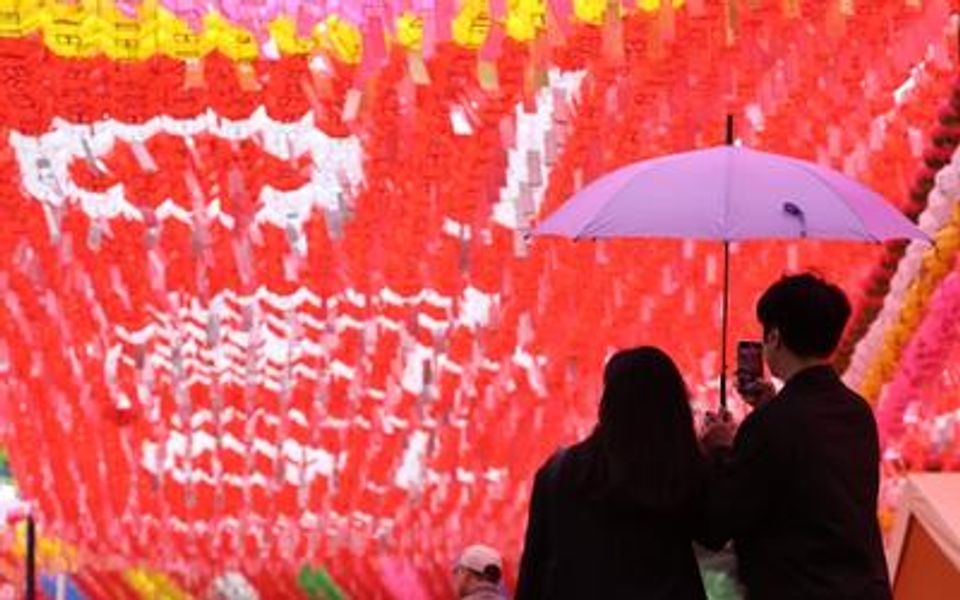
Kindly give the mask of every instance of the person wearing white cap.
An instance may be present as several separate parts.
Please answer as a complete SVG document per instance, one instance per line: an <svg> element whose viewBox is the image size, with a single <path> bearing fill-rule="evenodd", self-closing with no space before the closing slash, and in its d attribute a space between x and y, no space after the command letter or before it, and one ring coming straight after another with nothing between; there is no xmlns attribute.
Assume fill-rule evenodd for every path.
<svg viewBox="0 0 960 600"><path fill-rule="evenodd" d="M503 565L501 556L494 548L479 544L470 546L463 551L455 565L453 573L457 597L463 600L506 600L502 584Z"/></svg>

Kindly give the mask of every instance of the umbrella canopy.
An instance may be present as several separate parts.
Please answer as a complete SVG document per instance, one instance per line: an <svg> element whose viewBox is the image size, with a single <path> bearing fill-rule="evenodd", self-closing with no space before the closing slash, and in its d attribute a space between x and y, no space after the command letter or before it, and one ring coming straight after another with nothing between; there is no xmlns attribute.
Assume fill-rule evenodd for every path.
<svg viewBox="0 0 960 600"><path fill-rule="evenodd" d="M798 159L732 146L721 146L643 161L620 169L598 179L584 188L538 226L536 235L556 235L578 239L636 237L665 237L710 239L726 241L785 238L811 238L837 240L883 241L894 239L929 239L924 233L874 191L832 170Z"/></svg>
<svg viewBox="0 0 960 600"><path fill-rule="evenodd" d="M930 238L877 193L835 171L802 160L733 146L733 117L727 117L727 145L661 157L629 165L600 178L578 192L534 230L534 235L555 235L578 239L651 237L712 239L724 242L724 288L722 308L720 394L720 407L726 407L726 361L729 290L729 242L738 240L807 238L877 242L896 239L920 239L930 242Z"/></svg>

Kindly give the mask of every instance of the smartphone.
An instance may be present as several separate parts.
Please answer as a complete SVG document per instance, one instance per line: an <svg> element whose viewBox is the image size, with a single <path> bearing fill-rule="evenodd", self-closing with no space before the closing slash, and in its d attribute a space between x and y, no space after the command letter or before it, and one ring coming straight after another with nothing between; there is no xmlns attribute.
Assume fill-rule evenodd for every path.
<svg viewBox="0 0 960 600"><path fill-rule="evenodd" d="M763 347L760 341L738 341L737 350L737 363L736 376L741 387L745 385L762 379L764 374L763 355Z"/></svg>

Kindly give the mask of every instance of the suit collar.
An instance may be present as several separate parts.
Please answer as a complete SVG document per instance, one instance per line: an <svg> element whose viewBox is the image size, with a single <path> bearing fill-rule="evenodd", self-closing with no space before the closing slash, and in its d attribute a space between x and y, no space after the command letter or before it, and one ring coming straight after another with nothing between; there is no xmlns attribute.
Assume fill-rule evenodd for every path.
<svg viewBox="0 0 960 600"><path fill-rule="evenodd" d="M787 381L782 391L784 392L811 387L817 387L823 384L830 384L838 382L839 378L833 367L829 365L815 365L804 369L798 372Z"/></svg>

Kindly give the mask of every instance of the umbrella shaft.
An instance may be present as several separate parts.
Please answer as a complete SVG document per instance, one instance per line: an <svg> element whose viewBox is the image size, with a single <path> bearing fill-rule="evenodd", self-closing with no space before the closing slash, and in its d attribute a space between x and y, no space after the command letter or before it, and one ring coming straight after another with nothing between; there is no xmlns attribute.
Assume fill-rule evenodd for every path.
<svg viewBox="0 0 960 600"><path fill-rule="evenodd" d="M722 322L721 327L721 362L720 385L720 405L721 409L726 410L727 404L727 395L726 391L727 383L727 347L728 325L729 283L729 242L725 240L723 244L723 255L724 259L723 270Z"/></svg>
<svg viewBox="0 0 960 600"><path fill-rule="evenodd" d="M724 279L722 303L721 348L720 398L720 408L725 412L727 405L726 385L727 365L727 340L728 318L729 284L729 241L724 239L723 246L724 260L723 275ZM734 130L734 115L728 112L726 120L726 145L733 146L735 141Z"/></svg>

